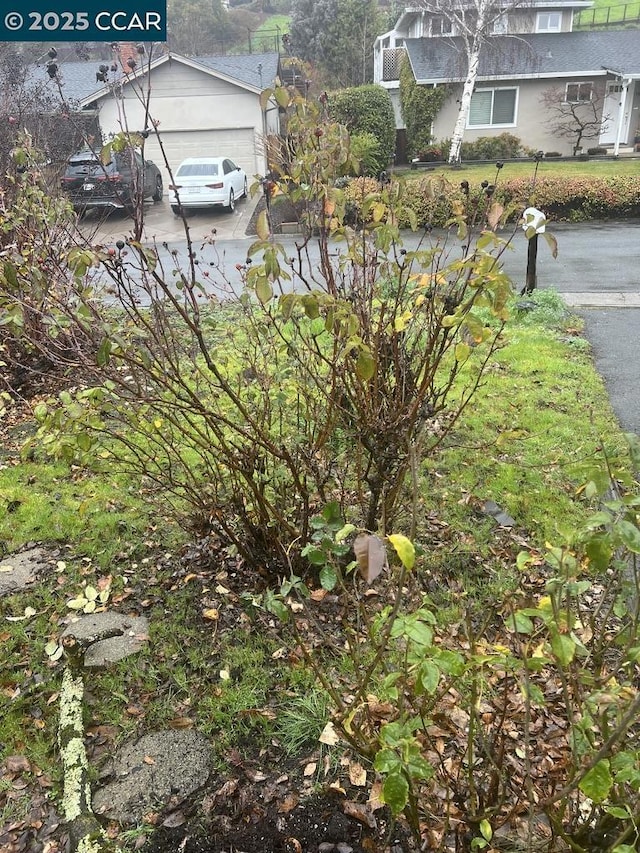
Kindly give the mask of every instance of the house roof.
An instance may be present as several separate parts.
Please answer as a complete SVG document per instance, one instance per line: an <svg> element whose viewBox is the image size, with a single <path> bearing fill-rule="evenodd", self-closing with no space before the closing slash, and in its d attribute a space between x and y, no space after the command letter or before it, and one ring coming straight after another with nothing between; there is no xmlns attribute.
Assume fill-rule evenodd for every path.
<svg viewBox="0 0 640 853"><path fill-rule="evenodd" d="M602 76L613 73L640 80L640 29L614 31L584 31L546 34L521 34L510 36L492 36L490 40L492 48L481 53L478 78L482 80L497 79ZM459 38L421 38L405 40L405 45L417 83L460 82L466 78L467 67L463 41Z"/></svg>
<svg viewBox="0 0 640 853"><path fill-rule="evenodd" d="M258 93L267 87L273 85L278 73L279 63L278 52L241 55L186 57L176 54L166 54L155 59L151 64L151 70L170 61L176 61L200 70L204 73L227 80L241 87ZM98 60L77 62L60 62L59 71L64 97L71 102L78 102L84 107L89 106L111 90L102 83L96 82L95 76L99 66L104 63ZM129 75L124 75L121 70L111 74L110 83L138 78L148 72L146 66ZM34 66L30 76L47 79L45 66ZM57 88L57 83L52 80L51 85Z"/></svg>

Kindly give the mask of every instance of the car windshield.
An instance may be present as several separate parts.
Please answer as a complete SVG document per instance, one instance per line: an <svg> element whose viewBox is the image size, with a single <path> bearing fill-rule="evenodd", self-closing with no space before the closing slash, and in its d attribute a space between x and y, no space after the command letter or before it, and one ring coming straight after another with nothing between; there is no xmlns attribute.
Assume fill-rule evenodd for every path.
<svg viewBox="0 0 640 853"><path fill-rule="evenodd" d="M219 173L219 169L218 164L202 163L192 163L190 164L184 164L179 167L177 174L178 177L199 176L217 176Z"/></svg>
<svg viewBox="0 0 640 853"><path fill-rule="evenodd" d="M102 165L99 159L90 155L79 155L69 160L69 167L73 168L85 166L92 166L94 167L103 165L106 166L110 166L111 162Z"/></svg>

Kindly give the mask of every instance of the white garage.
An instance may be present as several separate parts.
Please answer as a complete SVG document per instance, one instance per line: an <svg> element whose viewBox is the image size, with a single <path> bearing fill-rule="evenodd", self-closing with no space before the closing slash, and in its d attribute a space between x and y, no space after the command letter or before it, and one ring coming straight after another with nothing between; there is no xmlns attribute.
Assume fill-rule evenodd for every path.
<svg viewBox="0 0 640 853"><path fill-rule="evenodd" d="M174 174L181 161L188 157L229 157L246 172L250 180L256 174L263 174L263 146L261 138L257 138L253 128L221 129L211 129L197 130L177 130L161 132L160 137L165 155ZM165 173L166 167L159 140L154 136L150 136L145 143L145 157L154 161ZM169 183L165 174L165 186Z"/></svg>
<svg viewBox="0 0 640 853"><path fill-rule="evenodd" d="M199 57L191 58L166 54L133 73L112 72L115 79L81 100L82 108L97 110L101 129L106 141L122 131L149 131L145 144L145 155L162 169L166 189L170 182L161 146L172 169L176 168L183 159L194 156L227 156L245 170L249 177L266 174L267 168L264 141L267 136L280 133L277 104L271 102L263 109L260 98L262 90L273 85L279 73L279 58L277 53L234 56Z"/></svg>

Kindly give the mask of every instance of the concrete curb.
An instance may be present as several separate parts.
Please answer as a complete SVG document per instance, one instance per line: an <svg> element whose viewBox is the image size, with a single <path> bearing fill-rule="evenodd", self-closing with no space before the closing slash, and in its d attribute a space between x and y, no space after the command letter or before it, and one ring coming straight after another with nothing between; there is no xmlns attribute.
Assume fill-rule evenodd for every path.
<svg viewBox="0 0 640 853"><path fill-rule="evenodd" d="M569 307L586 308L640 308L640 292L558 292Z"/></svg>

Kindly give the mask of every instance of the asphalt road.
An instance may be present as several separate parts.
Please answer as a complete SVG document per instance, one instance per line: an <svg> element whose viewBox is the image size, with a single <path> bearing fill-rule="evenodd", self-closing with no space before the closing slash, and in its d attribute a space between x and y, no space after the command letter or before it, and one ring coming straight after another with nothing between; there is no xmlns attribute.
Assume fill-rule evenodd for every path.
<svg viewBox="0 0 640 853"><path fill-rule="evenodd" d="M595 363L607 386L613 406L622 427L628 431L640 433L640 222L620 222L560 223L549 226L558 243L558 257L554 259L543 238L539 239L537 282L539 288L553 288L562 293L569 305L584 318L587 337L592 345ZM256 238L245 234L256 200L241 200L233 214L215 210L190 214L187 221L198 263L208 272L212 290L223 296L239 289L242 283L236 265L245 263L248 248ZM172 214L166 201L145 207L145 241L156 246L166 274L187 261L187 245L183 223ZM130 231L130 221L116 213L102 223L89 216L83 223L83 230L96 241L111 246ZM505 270L512 278L517 289L521 289L525 280L527 244L524 234L519 231L502 259ZM283 235L277 238L290 258L295 256L299 236ZM312 247L308 263L313 267L318 258ZM406 244L410 248L418 238L407 233Z"/></svg>

